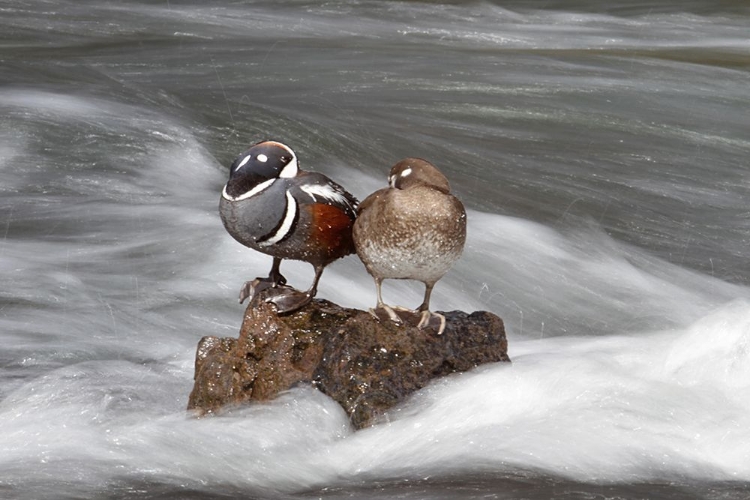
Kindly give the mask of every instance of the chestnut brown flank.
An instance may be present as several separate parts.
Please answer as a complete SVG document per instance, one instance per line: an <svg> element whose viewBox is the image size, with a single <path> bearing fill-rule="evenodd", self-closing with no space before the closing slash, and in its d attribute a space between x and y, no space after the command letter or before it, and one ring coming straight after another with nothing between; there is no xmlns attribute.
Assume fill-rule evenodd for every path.
<svg viewBox="0 0 750 500"><path fill-rule="evenodd" d="M337 207L325 204L316 203L308 206L312 220L311 228L316 228L311 231L308 240L308 244L324 247L326 248L331 259L335 259L349 254L354 253L354 249L351 230L353 222L346 213Z"/></svg>

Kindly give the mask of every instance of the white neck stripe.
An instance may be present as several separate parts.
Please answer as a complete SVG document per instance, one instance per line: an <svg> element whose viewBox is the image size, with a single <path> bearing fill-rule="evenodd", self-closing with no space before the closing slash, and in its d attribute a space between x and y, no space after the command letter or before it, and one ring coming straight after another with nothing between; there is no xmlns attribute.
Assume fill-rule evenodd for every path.
<svg viewBox="0 0 750 500"><path fill-rule="evenodd" d="M264 247L275 244L287 236L291 230L297 213L297 203L289 191L286 191L287 204L283 221L277 232L267 240L257 244Z"/></svg>

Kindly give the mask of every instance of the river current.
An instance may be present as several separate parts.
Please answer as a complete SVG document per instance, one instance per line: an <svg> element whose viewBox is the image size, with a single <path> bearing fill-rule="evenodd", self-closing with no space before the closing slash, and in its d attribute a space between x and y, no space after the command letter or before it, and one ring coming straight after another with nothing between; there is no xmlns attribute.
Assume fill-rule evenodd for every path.
<svg viewBox="0 0 750 500"><path fill-rule="evenodd" d="M102 498L279 498L526 499L577 498L746 499L750 493L750 117L750 9L745 2L715 1L427 1L5 1L0 4L0 499ZM468 240L463 257L434 289L433 309L490 310L505 319L512 365L491 365L431 384L373 428L354 432L337 404L310 388L298 387L272 402L236 410L217 418L197 419L185 413L197 342L203 335L237 336L244 309L235 300L242 281L268 273L270 258L240 246L224 231L216 208L233 157L265 137L282 140L296 150L302 168L324 172L362 199L385 184L389 167L404 156L425 157L441 168L468 209ZM318 295L348 307L367 308L375 304L375 287L359 261L351 256L325 269ZM421 302L421 284L386 281L385 301L413 306ZM305 289L313 276L310 265L288 262L282 268L292 285Z"/></svg>

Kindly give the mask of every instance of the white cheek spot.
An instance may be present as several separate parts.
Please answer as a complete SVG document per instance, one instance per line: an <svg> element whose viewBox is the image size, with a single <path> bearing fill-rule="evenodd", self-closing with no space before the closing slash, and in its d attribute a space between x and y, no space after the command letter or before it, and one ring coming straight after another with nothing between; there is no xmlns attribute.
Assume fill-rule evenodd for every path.
<svg viewBox="0 0 750 500"><path fill-rule="evenodd" d="M257 157L257 160L264 163L267 162L268 158L267 156L263 154L259 154Z"/></svg>
<svg viewBox="0 0 750 500"><path fill-rule="evenodd" d="M252 155L248 155L239 163L235 170L236 171L237 171L247 163L252 157Z"/></svg>
<svg viewBox="0 0 750 500"><path fill-rule="evenodd" d="M396 176L392 175L390 176L389 177L389 185L391 188L395 188L395 177Z"/></svg>
<svg viewBox="0 0 750 500"><path fill-rule="evenodd" d="M410 168L406 168L406 169L402 171L400 175L401 177L405 177L409 176L412 172L412 169Z"/></svg>

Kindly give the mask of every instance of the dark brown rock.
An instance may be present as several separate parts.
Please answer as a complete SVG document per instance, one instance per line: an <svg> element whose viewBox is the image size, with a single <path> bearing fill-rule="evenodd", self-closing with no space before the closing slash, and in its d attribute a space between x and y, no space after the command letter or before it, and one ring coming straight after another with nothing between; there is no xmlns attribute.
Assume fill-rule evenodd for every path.
<svg viewBox="0 0 750 500"><path fill-rule="evenodd" d="M463 372L485 363L509 361L503 321L497 316L483 311L470 314L458 311L444 313L447 319L446 330L439 336L428 329L420 330L413 326L398 326L389 321L378 321L366 312L342 307L324 300L316 300L303 309L287 316L278 316L269 304L248 306L238 339L205 337L199 343L196 358L194 387L187 407L202 414L215 412L225 406L270 399L299 382L310 382L342 405L357 429L376 423L378 417L435 378L457 372Z"/></svg>

